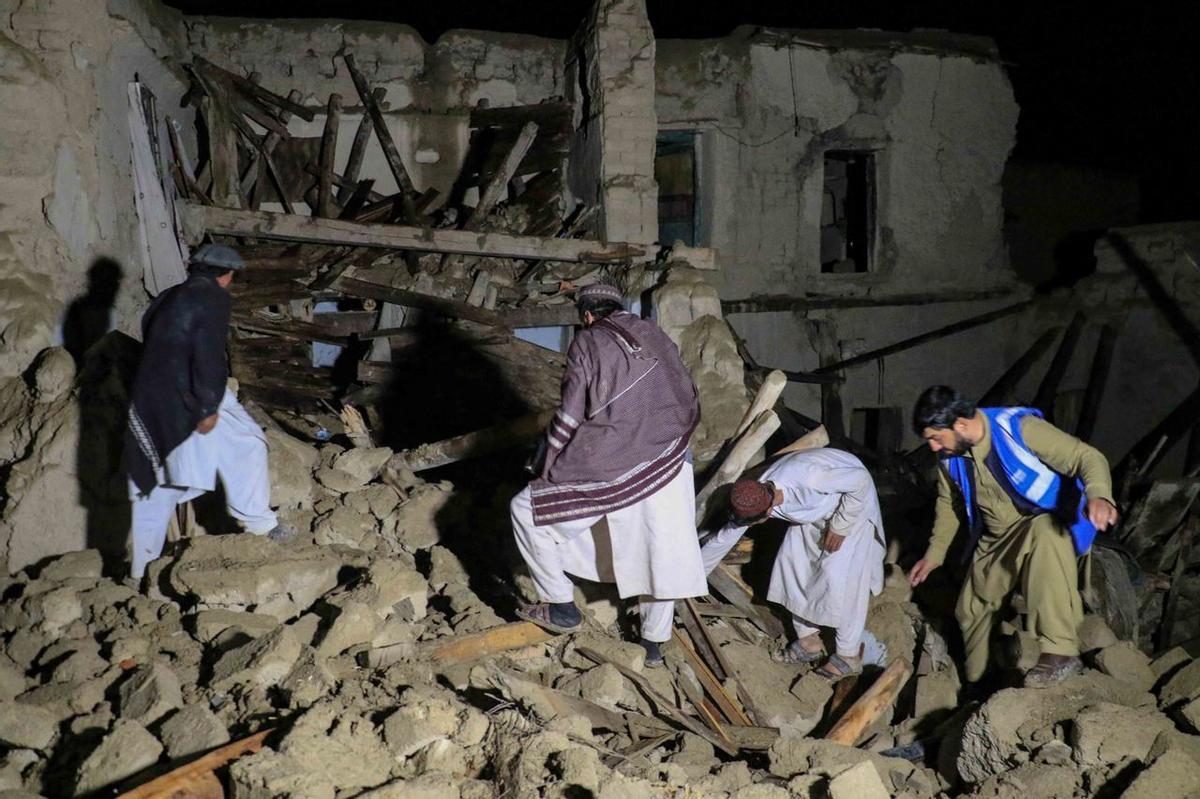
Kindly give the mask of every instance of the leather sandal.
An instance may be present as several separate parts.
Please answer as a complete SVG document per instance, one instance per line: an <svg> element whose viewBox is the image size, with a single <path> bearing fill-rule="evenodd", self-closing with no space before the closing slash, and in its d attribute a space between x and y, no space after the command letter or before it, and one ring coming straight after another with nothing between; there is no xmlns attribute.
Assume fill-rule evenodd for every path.
<svg viewBox="0 0 1200 799"><path fill-rule="evenodd" d="M824 658L826 654L824 647L815 651L809 651L801 646L799 640L795 640L782 649L772 651L771 658L776 662L793 665L812 663Z"/></svg>
<svg viewBox="0 0 1200 799"><path fill-rule="evenodd" d="M562 634L574 632L581 628L583 622L582 615L578 622L573 625L562 625L554 623L551 619L551 607L549 603L543 602L539 603L520 603L514 613L520 618L552 632Z"/></svg>
<svg viewBox="0 0 1200 799"><path fill-rule="evenodd" d="M853 665L844 658L835 652L828 657L823 664L814 670L816 674L835 683L845 678L862 673L862 660L864 647L860 646L860 651L857 665Z"/></svg>

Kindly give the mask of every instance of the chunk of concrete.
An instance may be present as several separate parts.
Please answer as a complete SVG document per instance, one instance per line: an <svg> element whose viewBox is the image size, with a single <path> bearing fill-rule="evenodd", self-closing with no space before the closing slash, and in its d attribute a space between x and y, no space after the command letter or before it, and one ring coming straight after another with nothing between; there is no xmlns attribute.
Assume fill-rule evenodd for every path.
<svg viewBox="0 0 1200 799"><path fill-rule="evenodd" d="M334 657L356 645L370 642L376 634L381 624L381 618L368 605L355 601L345 601L317 647L318 655L325 658Z"/></svg>
<svg viewBox="0 0 1200 799"><path fill-rule="evenodd" d="M265 432L270 453L269 462L272 501L275 506L284 509L310 507L313 501L314 485L312 471L317 462L318 450L281 430L269 428Z"/></svg>
<svg viewBox="0 0 1200 799"><path fill-rule="evenodd" d="M1147 760L1152 761L1168 750L1174 750L1189 757L1200 767L1200 736L1186 734L1172 729L1159 734L1147 755Z"/></svg>
<svg viewBox="0 0 1200 799"><path fill-rule="evenodd" d="M334 799L337 792L333 781L323 774L310 771L304 763L293 757L268 749L263 749L255 754L235 760L229 768L230 781L232 786L232 799Z"/></svg>
<svg viewBox="0 0 1200 799"><path fill-rule="evenodd" d="M1123 641L1101 649L1095 656L1096 665L1103 672L1132 685L1139 690L1148 691L1153 687L1157 679L1150 665L1150 659L1130 642Z"/></svg>
<svg viewBox="0 0 1200 799"><path fill-rule="evenodd" d="M1150 663L1150 668L1157 681L1172 674L1192 660L1191 656L1184 648L1176 646L1154 657Z"/></svg>
<svg viewBox="0 0 1200 799"><path fill-rule="evenodd" d="M47 635L56 636L67 626L82 618L83 612L82 603L75 588L64 587L36 594L23 602L23 610L33 622L39 624L40 630Z"/></svg>
<svg viewBox="0 0 1200 799"><path fill-rule="evenodd" d="M580 697L614 710L625 696L625 681L618 669L611 664L603 663L590 669L581 676L579 683Z"/></svg>
<svg viewBox="0 0 1200 799"><path fill-rule="evenodd" d="M958 694L961 686L957 674L954 670L949 669L918 677L916 687L914 717L919 720L934 716L946 715L959 706Z"/></svg>
<svg viewBox="0 0 1200 799"><path fill-rule="evenodd" d="M100 552L96 549L87 549L79 551L69 552L57 557L43 567L39 575L41 579L57 581L63 581L73 578L84 578L96 580L101 579L103 563Z"/></svg>
<svg viewBox="0 0 1200 799"><path fill-rule="evenodd" d="M425 617L427 610L428 583L418 571L397 560L390 558L378 558L370 565L364 579L352 589L344 594L330 598L329 602L341 606L346 600L366 604L381 618L386 619L397 613L404 621L415 621Z"/></svg>
<svg viewBox="0 0 1200 799"><path fill-rule="evenodd" d="M206 751L229 742L230 736L225 726L206 705L197 703L185 706L165 721L161 728L159 737L166 749L167 755L171 760Z"/></svg>
<svg viewBox="0 0 1200 799"><path fill-rule="evenodd" d="M0 658L0 701L7 701L12 699L24 692L27 686L25 671L17 666L6 658Z"/></svg>
<svg viewBox="0 0 1200 799"><path fill-rule="evenodd" d="M324 702L314 706L305 712L280 743L279 751L305 764L307 769L325 777L342 791L375 787L385 783L389 778L395 760L380 741L370 720L354 711L331 702Z"/></svg>
<svg viewBox="0 0 1200 799"><path fill-rule="evenodd" d="M85 794L118 782L154 764L164 750L160 742L140 724L133 720L121 719L114 724L113 728L94 751L82 762L77 773L76 786L77 793Z"/></svg>
<svg viewBox="0 0 1200 799"><path fill-rule="evenodd" d="M405 551L414 552L428 549L440 541L438 518L452 498L452 487L449 483L444 482L436 484L424 483L414 488L407 499L386 519L384 526L384 535Z"/></svg>
<svg viewBox="0 0 1200 799"><path fill-rule="evenodd" d="M376 534L379 526L378 521L369 513L361 512L345 506L339 506L318 520L314 529L314 542L323 546L342 545L365 550L373 549L377 542Z"/></svg>
<svg viewBox="0 0 1200 799"><path fill-rule="evenodd" d="M183 703L182 692L178 677L171 668L160 662L144 666L139 666L119 688L118 713L123 718L134 720L147 727L171 711L181 707Z"/></svg>
<svg viewBox="0 0 1200 799"><path fill-rule="evenodd" d="M1097 615L1086 615L1077 630L1079 641L1080 650L1085 653L1105 648L1116 644L1119 640L1102 617Z"/></svg>
<svg viewBox="0 0 1200 799"><path fill-rule="evenodd" d="M799 702L796 709L798 720L792 727L794 734L808 734L819 724L825 714L825 710L833 694L834 686L829 680L812 671L808 671L791 686L790 692Z"/></svg>
<svg viewBox="0 0 1200 799"><path fill-rule="evenodd" d="M1176 671L1161 687L1158 693L1159 706L1164 709L1182 705L1200 696L1200 660L1195 660Z"/></svg>
<svg viewBox="0 0 1200 799"><path fill-rule="evenodd" d="M318 598L335 587L342 562L336 553L324 548L291 543L280 545L261 536L242 534L238 535L203 536L190 539L170 572L170 583L175 590L208 608L243 610L268 607L285 609L271 614L279 618L280 612L289 612L280 621L305 610Z"/></svg>
<svg viewBox="0 0 1200 799"><path fill-rule="evenodd" d="M220 635L232 628L244 633L248 638L256 638L274 629L278 624L278 620L270 615L249 612L223 609L201 610L191 618L190 625L196 639L204 643L210 643Z"/></svg>
<svg viewBox="0 0 1200 799"><path fill-rule="evenodd" d="M356 447L343 452L335 457L332 464L334 468L346 473L361 486L375 479L392 454L392 450L386 447Z"/></svg>
<svg viewBox="0 0 1200 799"><path fill-rule="evenodd" d="M608 660L641 674L644 668L646 651L638 644L621 640L614 637L589 633L582 633L574 636L564 653L563 660L564 664L576 669L590 669L595 665L594 661L578 653L578 648L591 648Z"/></svg>
<svg viewBox="0 0 1200 799"><path fill-rule="evenodd" d="M1195 796L1200 790L1200 773L1194 760L1180 752L1168 751L1158 757L1150 766L1139 773L1123 794L1124 799L1184 799Z"/></svg>
<svg viewBox="0 0 1200 799"><path fill-rule="evenodd" d="M991 777L979 785L972 795L1000 799L1073 799L1076 795L1078 768L1072 764L1066 765L1052 765L1036 763L1026 763L1016 768Z"/></svg>
<svg viewBox="0 0 1200 799"><path fill-rule="evenodd" d="M1100 702L1081 711L1072 722L1070 738L1076 761L1085 766L1108 765L1115 764L1127 758L1144 760L1160 732L1174 729L1172 722L1153 708L1130 708Z"/></svg>
<svg viewBox="0 0 1200 799"><path fill-rule="evenodd" d="M891 794L885 787L874 765L869 762L861 762L840 773L829 782L828 791L830 799L891 799Z"/></svg>
<svg viewBox="0 0 1200 799"><path fill-rule="evenodd" d="M0 742L9 747L39 750L47 750L57 733L59 720L56 715L39 706L3 700L0 704Z"/></svg>
<svg viewBox="0 0 1200 799"><path fill-rule="evenodd" d="M462 795L457 781L448 780L444 774L429 774L410 779L397 780L358 795L355 799L459 799Z"/></svg>
<svg viewBox="0 0 1200 799"><path fill-rule="evenodd" d="M219 659L213 669L212 687L222 691L237 684L248 684L266 689L276 684L291 671L302 652L302 647L289 627L281 625L271 632L228 652Z"/></svg>
<svg viewBox="0 0 1200 799"><path fill-rule="evenodd" d="M91 648L73 652L56 665L50 678L50 682L69 683L82 682L92 678L104 671L110 664Z"/></svg>

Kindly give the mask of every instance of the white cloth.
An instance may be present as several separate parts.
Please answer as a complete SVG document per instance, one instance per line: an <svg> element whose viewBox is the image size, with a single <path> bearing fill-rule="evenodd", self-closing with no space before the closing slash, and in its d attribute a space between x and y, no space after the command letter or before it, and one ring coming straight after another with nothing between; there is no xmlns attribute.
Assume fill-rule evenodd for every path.
<svg viewBox="0 0 1200 799"><path fill-rule="evenodd" d="M633 505L605 515L546 525L535 525L528 486L515 496L510 505L515 538L543 602L573 602L573 585L567 574L594 581L616 583L621 598L639 596L662 601L706 595L707 585L695 532L693 471L691 465L685 462L676 476L656 493ZM651 640L668 640L671 614L660 607L650 610L643 601L643 636ZM662 628L662 613L666 612L666 638L651 638L646 627ZM657 621L647 625L647 615Z"/></svg>
<svg viewBox="0 0 1200 799"><path fill-rule="evenodd" d="M171 515L176 506L215 489L218 475L224 488L229 513L251 533L263 535L277 525L277 517L270 509L270 481L266 438L261 429L240 404L228 388L221 401L217 425L207 434L193 433L167 456L164 467L158 476L159 483L147 497L139 497L136 486L130 479L129 487L132 504L131 533L132 542L131 577L140 578L147 564L161 554Z"/></svg>
<svg viewBox="0 0 1200 799"><path fill-rule="evenodd" d="M855 657L865 623L870 595L881 592L883 584L883 561L886 553L883 526L875 487L868 471L854 455L835 449L823 448L786 455L770 466L759 479L772 482L783 494L783 502L771 510L770 516L791 524L775 559L767 600L783 605L806 626L817 625L837 628L839 641L855 642ZM703 545L702 554L706 571L711 571L749 528L729 525ZM823 552L821 542L826 527L846 538L838 552Z"/></svg>

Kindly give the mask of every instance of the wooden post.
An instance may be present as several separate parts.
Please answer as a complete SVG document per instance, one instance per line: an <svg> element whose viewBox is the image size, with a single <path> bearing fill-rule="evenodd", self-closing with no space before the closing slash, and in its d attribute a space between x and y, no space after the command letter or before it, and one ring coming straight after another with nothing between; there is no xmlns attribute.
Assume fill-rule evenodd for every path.
<svg viewBox="0 0 1200 799"><path fill-rule="evenodd" d="M1090 439L1093 432L1103 397L1115 349L1116 329L1112 324L1106 324L1101 327L1082 407L1075 433L1076 437L1086 440Z"/></svg>
<svg viewBox="0 0 1200 799"><path fill-rule="evenodd" d="M825 447L830 444L830 438L824 426L820 425L804 435L791 444L781 449L770 457L774 458L786 454Z"/></svg>
<svg viewBox="0 0 1200 799"><path fill-rule="evenodd" d="M118 799L152 799L176 796L175 791L182 786L190 784L192 780L219 769L246 754L251 754L261 750L265 740L274 730L267 729L219 748L132 790L121 794Z"/></svg>
<svg viewBox="0 0 1200 799"><path fill-rule="evenodd" d="M696 518L698 523L702 522L707 514L707 504L713 493L720 487L734 481L745 469L749 461L779 427L780 423L779 418L773 410L768 410L761 413L733 446L725 460L696 496Z"/></svg>
<svg viewBox="0 0 1200 799"><path fill-rule="evenodd" d="M320 169L319 173L317 215L328 219L336 216L333 195L332 196L334 169L334 161L341 115L341 99L340 94L334 93L329 96L320 154Z"/></svg>
<svg viewBox="0 0 1200 799"><path fill-rule="evenodd" d="M412 196L416 191L400 156L388 127L365 76L357 69L353 55L345 52L343 59L347 67L365 110L371 118L375 132L400 193L401 219L407 222L416 222L416 217Z"/></svg>
<svg viewBox="0 0 1200 799"><path fill-rule="evenodd" d="M826 319L807 319L805 323L810 339L818 355L821 368L816 370L816 374L836 372L835 367L840 358L835 321ZM822 422L828 430L831 438L845 438L844 413L840 395L840 386L834 383L821 385Z"/></svg>
<svg viewBox="0 0 1200 799"><path fill-rule="evenodd" d="M892 704L912 672L911 664L904 658L893 660L866 692L849 708L844 716L833 725L825 739L848 746L855 746L862 735Z"/></svg>
<svg viewBox="0 0 1200 799"><path fill-rule="evenodd" d="M1034 406L1042 411L1048 421L1054 421L1054 407L1059 387L1069 365L1086 320L1085 316L1080 312L1076 312L1065 333L1035 396Z"/></svg>
<svg viewBox="0 0 1200 799"><path fill-rule="evenodd" d="M275 133L268 133L262 143L260 156L261 162L266 173L275 186L282 206L287 214L295 213L287 192L273 160L273 151L283 138ZM253 210L259 207L265 187L262 182L256 182L251 194L250 206ZM298 90L292 90L287 97L287 102L298 106L303 96ZM280 118L285 124L290 120L291 112L285 108L280 110Z"/></svg>
<svg viewBox="0 0 1200 799"><path fill-rule="evenodd" d="M744 414L731 438L735 439L742 434L761 413L774 407L787 383L787 378L781 370L773 370L766 375L752 402Z"/></svg>
<svg viewBox="0 0 1200 799"><path fill-rule="evenodd" d="M204 95L200 101L202 114L208 131L209 151L209 164L213 182L212 196L214 203L223 207L236 209L242 207L238 174L237 132L227 98L219 85L207 79L199 69L192 72L204 91Z"/></svg>
<svg viewBox="0 0 1200 799"><path fill-rule="evenodd" d="M524 125L501 165L488 183L481 195L478 203L464 222L463 228L467 230L476 230L507 190L508 185L533 142L538 132L538 125L532 121L528 121Z"/></svg>
<svg viewBox="0 0 1200 799"><path fill-rule="evenodd" d="M357 182L373 125L372 118L369 112L364 108L351 148L343 175L350 184ZM351 193L355 190L347 186L339 192L338 202L344 206L348 206ZM387 91L380 86L373 90L372 95L377 105L383 102Z"/></svg>
<svg viewBox="0 0 1200 799"><path fill-rule="evenodd" d="M1004 405L1014 388L1051 345L1063 328L1053 327L1042 334L979 399L979 405L985 406Z"/></svg>

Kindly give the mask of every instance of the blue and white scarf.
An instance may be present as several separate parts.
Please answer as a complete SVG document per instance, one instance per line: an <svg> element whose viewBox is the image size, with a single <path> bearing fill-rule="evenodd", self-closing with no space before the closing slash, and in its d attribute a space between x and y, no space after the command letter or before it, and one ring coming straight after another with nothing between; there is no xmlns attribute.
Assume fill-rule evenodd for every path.
<svg viewBox="0 0 1200 799"><path fill-rule="evenodd" d="M1042 413L1034 408L979 408L989 419L992 432L992 447L985 463L1000 484L1023 512L1036 514L1046 512L1055 514L1069 527L1077 554L1085 554L1095 540L1096 530L1086 516L1086 493L1082 481L1076 477L1072 483L1040 460L1026 445L1020 431L1020 420L1029 414L1041 419ZM964 456L949 456L944 459L950 476L962 493L972 540L969 555L981 532L981 521L976 501L973 464Z"/></svg>

